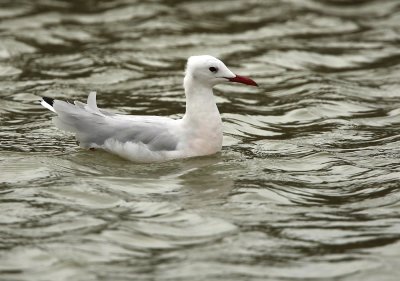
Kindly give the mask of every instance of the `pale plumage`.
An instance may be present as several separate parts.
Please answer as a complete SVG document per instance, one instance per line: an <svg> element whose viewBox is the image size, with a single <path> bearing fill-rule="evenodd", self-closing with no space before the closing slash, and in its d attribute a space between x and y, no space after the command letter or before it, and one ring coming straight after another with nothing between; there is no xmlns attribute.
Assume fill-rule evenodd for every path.
<svg viewBox="0 0 400 281"><path fill-rule="evenodd" d="M167 117L149 116L131 116L110 113L97 107L95 91L89 94L86 105L76 100L73 104L48 98L43 98L41 104L58 115L53 119L58 128L65 131L74 133L79 143L82 148L99 148L136 162L157 162L181 158L213 154L221 150L222 144L222 124L219 112L213 96L212 87L218 83L230 81L253 85L257 85L251 79L233 74L220 60L210 56L192 56L188 61L184 83L186 98L186 112L183 118L175 120Z"/></svg>

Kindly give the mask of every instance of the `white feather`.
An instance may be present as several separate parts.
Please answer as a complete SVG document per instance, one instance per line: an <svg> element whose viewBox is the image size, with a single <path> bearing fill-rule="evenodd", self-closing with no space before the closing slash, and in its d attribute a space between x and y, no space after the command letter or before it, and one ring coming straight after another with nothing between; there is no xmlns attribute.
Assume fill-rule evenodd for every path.
<svg viewBox="0 0 400 281"><path fill-rule="evenodd" d="M111 139L106 140L104 144L101 148L107 151L117 155L128 160L135 162L141 163L160 162L174 159L178 158L183 157L182 152L177 150L171 151L152 151L147 145L140 142L121 142L115 139L111 138Z"/></svg>
<svg viewBox="0 0 400 281"><path fill-rule="evenodd" d="M86 110L90 112L98 115L105 116L103 113L101 113L97 105L96 98L96 93L97 92L93 91L91 92L90 92L87 99L87 103L85 107Z"/></svg>
<svg viewBox="0 0 400 281"><path fill-rule="evenodd" d="M42 99L41 101L41 105L50 110L56 113L56 112L53 107Z"/></svg>

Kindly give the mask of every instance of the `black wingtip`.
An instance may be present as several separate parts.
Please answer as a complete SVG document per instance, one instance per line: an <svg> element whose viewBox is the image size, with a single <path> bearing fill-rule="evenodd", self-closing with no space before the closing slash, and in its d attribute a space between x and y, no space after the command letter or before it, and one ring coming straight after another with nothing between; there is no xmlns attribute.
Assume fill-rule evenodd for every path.
<svg viewBox="0 0 400 281"><path fill-rule="evenodd" d="M42 98L45 102L51 106L53 106L54 100L54 99L47 97L42 97Z"/></svg>

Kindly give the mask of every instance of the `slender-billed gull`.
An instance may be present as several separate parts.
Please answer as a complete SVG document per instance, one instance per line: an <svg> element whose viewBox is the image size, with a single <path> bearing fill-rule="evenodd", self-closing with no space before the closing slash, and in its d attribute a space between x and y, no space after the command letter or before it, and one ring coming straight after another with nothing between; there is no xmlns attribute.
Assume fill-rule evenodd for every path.
<svg viewBox="0 0 400 281"><path fill-rule="evenodd" d="M236 82L254 86L258 85L249 78L233 74L223 62L209 55L193 56L188 59L183 85L185 90L186 100L186 111L182 119L177 119L155 116L135 116L110 113L97 107L96 100L96 92L91 92L88 97L87 104L77 101L72 104L64 101L56 100L46 97L42 98L41 104L56 114L53 119L56 126L62 130L74 133L81 147L89 149L97 148L102 149L132 161L139 162L157 162L180 158L208 155L216 153L222 149L222 121L215 100L212 88L218 84L228 82Z"/></svg>

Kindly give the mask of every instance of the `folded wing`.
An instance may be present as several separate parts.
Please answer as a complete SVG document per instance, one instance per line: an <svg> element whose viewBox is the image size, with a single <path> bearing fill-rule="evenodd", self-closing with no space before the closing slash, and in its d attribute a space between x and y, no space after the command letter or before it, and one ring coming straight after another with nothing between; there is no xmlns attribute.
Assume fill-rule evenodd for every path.
<svg viewBox="0 0 400 281"><path fill-rule="evenodd" d="M86 148L103 146L106 142L130 143L144 145L151 151L171 151L175 150L178 144L178 140L175 136L174 128L177 121L166 117L146 116L128 116L110 113L98 108L96 102L96 92L90 92L87 103L76 102L73 104L58 100L54 100L51 106L58 115L53 119L57 127L63 130L75 133L77 139L82 147Z"/></svg>

